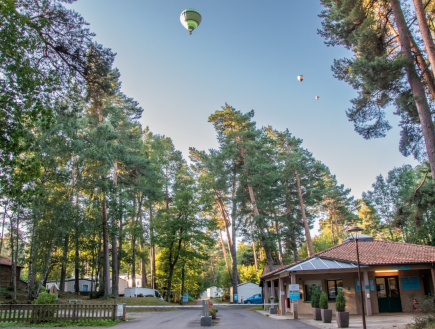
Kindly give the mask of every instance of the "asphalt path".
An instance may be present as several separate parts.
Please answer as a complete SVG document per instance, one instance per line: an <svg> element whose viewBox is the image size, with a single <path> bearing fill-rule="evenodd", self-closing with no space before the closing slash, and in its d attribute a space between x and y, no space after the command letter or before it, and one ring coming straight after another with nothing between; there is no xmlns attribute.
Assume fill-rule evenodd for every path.
<svg viewBox="0 0 435 329"><path fill-rule="evenodd" d="M253 329L267 329L271 328L278 329L316 329L313 327L295 320L277 320L271 319L252 310L244 308L240 308L232 307L218 307L217 320L213 320L213 327L219 327L231 329L238 329L242 328ZM196 328L200 328L200 319L201 313L199 309L181 309L183 310L168 312L158 312L128 313L127 317L136 318L120 324L114 327L114 329L171 329Z"/></svg>

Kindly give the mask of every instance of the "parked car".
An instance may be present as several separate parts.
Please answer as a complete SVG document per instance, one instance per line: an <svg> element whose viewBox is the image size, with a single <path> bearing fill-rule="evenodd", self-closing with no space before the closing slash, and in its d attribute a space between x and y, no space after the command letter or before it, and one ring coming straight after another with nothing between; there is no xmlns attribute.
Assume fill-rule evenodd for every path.
<svg viewBox="0 0 435 329"><path fill-rule="evenodd" d="M244 304L262 304L263 302L263 300L261 294L256 294L244 300Z"/></svg>

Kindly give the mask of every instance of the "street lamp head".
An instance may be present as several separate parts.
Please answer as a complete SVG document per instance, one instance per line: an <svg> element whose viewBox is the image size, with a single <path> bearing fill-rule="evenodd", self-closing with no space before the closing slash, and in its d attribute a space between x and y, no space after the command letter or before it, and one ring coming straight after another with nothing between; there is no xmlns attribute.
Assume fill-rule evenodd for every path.
<svg viewBox="0 0 435 329"><path fill-rule="evenodd" d="M352 227L351 227L346 231L350 233L355 233L354 239L355 238L357 241L359 232L363 231L363 228L356 226Z"/></svg>

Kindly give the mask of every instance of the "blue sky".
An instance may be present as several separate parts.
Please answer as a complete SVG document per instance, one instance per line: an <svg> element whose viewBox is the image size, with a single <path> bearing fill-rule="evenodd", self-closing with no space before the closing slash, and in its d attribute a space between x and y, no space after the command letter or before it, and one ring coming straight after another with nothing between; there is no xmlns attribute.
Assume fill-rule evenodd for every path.
<svg viewBox="0 0 435 329"><path fill-rule="evenodd" d="M352 123L348 122L345 112L350 106L349 100L357 95L347 84L334 78L330 69L334 58L348 57L352 55L341 47L327 47L317 31L321 26L321 20L318 16L322 8L319 0L275 0L270 2L251 0L163 0L80 0L71 6L82 15L96 34L96 40L117 53L115 65L121 71L122 91L138 101L144 110L141 123L155 133L171 137L176 147L187 157L189 146L202 150L218 147L213 126L207 122L208 116L226 103L243 112L253 109L258 127L270 125L279 130L288 129L295 136L304 140L303 146L329 167L340 183L351 189L356 198L370 188L376 176L406 163L417 164L412 158L404 158L398 151L399 134L398 119L390 113L388 117L394 129L388 133L387 138L367 141L354 132ZM190 36L179 21L180 12L188 8L194 8L202 14L202 23ZM301 84L297 79L300 73L306 78Z"/></svg>

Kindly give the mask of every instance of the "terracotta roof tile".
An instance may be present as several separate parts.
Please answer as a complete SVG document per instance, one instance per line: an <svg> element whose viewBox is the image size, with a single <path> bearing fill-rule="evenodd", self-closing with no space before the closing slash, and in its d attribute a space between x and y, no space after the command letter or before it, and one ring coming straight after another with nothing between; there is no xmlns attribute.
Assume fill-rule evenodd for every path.
<svg viewBox="0 0 435 329"><path fill-rule="evenodd" d="M270 271L269 265L265 265L263 269L262 276L261 274L260 279L266 276L271 275L277 272L290 266L292 265L274 265L275 269L276 270Z"/></svg>
<svg viewBox="0 0 435 329"><path fill-rule="evenodd" d="M6 258L0 257L0 265L11 266L12 266L12 264L11 260ZM17 267L25 267L23 266L18 264Z"/></svg>
<svg viewBox="0 0 435 329"><path fill-rule="evenodd" d="M425 263L435 263L435 247L388 241L378 241L362 241L358 242L360 261L361 264L371 265L400 264ZM349 241L325 250L316 254L319 257L357 263L355 244L353 241Z"/></svg>
<svg viewBox="0 0 435 329"><path fill-rule="evenodd" d="M396 265L405 264L428 263L435 263L435 247L420 245L387 241L358 241L360 263L364 265ZM355 265L357 261L355 243L351 240L317 253L312 256L289 265L276 265L274 271L270 272L264 271L260 278L266 277L286 268L288 268L313 257L317 257L355 263Z"/></svg>

